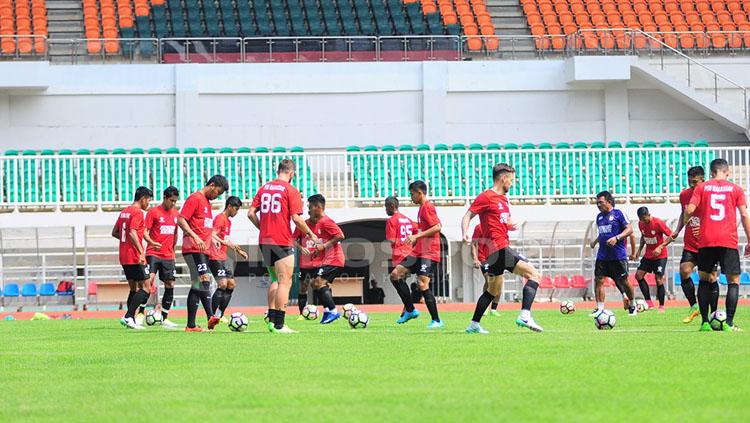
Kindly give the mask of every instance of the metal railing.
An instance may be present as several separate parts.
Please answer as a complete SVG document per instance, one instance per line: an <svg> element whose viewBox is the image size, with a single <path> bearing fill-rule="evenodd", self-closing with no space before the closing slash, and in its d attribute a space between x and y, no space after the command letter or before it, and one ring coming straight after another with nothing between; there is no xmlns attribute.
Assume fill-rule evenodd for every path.
<svg viewBox="0 0 750 423"><path fill-rule="evenodd" d="M517 182L511 192L512 200L541 203L587 201L601 190L608 189L625 200L646 198L653 202L674 200L687 183L685 174L688 167L695 165L707 166L712 158L722 157L728 160L733 169L733 180L745 187L750 186L750 147L729 147L725 148L593 148L579 149L400 151L351 151L276 153L136 154L29 155L0 157L0 207L7 209L44 208L54 209L119 207L130 203L136 187L144 184L159 192L169 185L175 185L185 194L200 188L209 176L219 173L228 177L230 185L228 194L251 200L260 185L274 177L276 163L287 156L298 163L297 185L305 196L321 192L331 201L350 207L363 203L379 203L392 194L408 200L408 183L419 178L427 182L433 199L466 202L488 187L491 181L491 166L500 162L510 163L517 168Z"/></svg>

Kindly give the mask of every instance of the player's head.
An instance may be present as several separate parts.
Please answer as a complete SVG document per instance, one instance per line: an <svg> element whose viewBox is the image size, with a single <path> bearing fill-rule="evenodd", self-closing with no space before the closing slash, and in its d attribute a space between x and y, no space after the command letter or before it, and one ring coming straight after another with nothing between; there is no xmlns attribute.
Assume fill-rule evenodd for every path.
<svg viewBox="0 0 750 423"><path fill-rule="evenodd" d="M689 168L687 172L689 187L694 187L705 180L705 172L703 166L694 166Z"/></svg>
<svg viewBox="0 0 750 423"><path fill-rule="evenodd" d="M325 197L321 194L314 194L308 198L308 208L309 214L311 218L319 218L323 216L325 211Z"/></svg>
<svg viewBox="0 0 750 423"><path fill-rule="evenodd" d="M510 189L515 179L515 168L505 163L498 163L493 168L493 180L495 184L499 184L503 187L506 192Z"/></svg>
<svg viewBox="0 0 750 423"><path fill-rule="evenodd" d="M227 212L229 217L234 217L242 206L242 201L236 196L229 196L226 200L225 205L225 209Z"/></svg>
<svg viewBox="0 0 750 423"><path fill-rule="evenodd" d="M211 177L206 183L204 188L206 197L209 201L213 200L217 198L221 195L228 190L228 182L226 178L222 175L217 174Z"/></svg>
<svg viewBox="0 0 750 423"><path fill-rule="evenodd" d="M613 209L615 205L615 201L613 196L610 192L605 190L606 191L599 192L596 197L596 204L598 208L601 212L607 213Z"/></svg>
<svg viewBox="0 0 750 423"><path fill-rule="evenodd" d="M172 209L176 204L179 198L179 190L173 186L168 186L163 192L163 200L162 204L165 209L168 210Z"/></svg>
<svg viewBox="0 0 750 423"><path fill-rule="evenodd" d="M136 190L134 197L134 203L137 203L141 209L146 210L148 207L150 201L153 197L153 193L152 190L144 186L139 186Z"/></svg>
<svg viewBox="0 0 750 423"><path fill-rule="evenodd" d="M711 177L715 179L727 179L729 175L729 167L728 162L724 159L719 158L711 161L710 166Z"/></svg>
<svg viewBox="0 0 750 423"><path fill-rule="evenodd" d="M647 207L644 206L637 209L637 215L640 221L646 223L650 222L651 218L650 212L649 211Z"/></svg>
<svg viewBox="0 0 750 423"><path fill-rule="evenodd" d="M277 167L277 176L282 179L289 181L293 179L296 172L296 165L294 161L290 159L284 159L280 161Z"/></svg>
<svg viewBox="0 0 750 423"><path fill-rule="evenodd" d="M421 205L424 201L426 197L427 191L427 186L425 182L420 180L418 180L411 183L408 188L410 193L411 200L416 204Z"/></svg>
<svg viewBox="0 0 750 423"><path fill-rule="evenodd" d="M393 196L390 196L386 198L385 203L385 209L388 216L392 216L398 211L399 205L399 201L397 197Z"/></svg>

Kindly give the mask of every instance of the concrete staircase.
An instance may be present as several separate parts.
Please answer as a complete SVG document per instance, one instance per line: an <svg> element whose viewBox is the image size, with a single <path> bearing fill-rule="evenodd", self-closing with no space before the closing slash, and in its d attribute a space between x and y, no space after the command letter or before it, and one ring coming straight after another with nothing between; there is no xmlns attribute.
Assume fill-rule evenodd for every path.
<svg viewBox="0 0 750 423"><path fill-rule="evenodd" d="M82 6L82 0L46 0L49 38L51 40L49 52L51 62L69 62L75 58L71 57L75 49L72 43L55 43L55 40L76 39L85 39ZM78 54L85 53L85 45L78 46Z"/></svg>
<svg viewBox="0 0 750 423"><path fill-rule="evenodd" d="M533 40L529 38L522 38L512 39L502 38L502 36L531 36L529 27L521 5L518 0L486 0L487 9L495 26L497 35L501 36L499 52L495 56L499 55L504 58L533 58L537 54Z"/></svg>

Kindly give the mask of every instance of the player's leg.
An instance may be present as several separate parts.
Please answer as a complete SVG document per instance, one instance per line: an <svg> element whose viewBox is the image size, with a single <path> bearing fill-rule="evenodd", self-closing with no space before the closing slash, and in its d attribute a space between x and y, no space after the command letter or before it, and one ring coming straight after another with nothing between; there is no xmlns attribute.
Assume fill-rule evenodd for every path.
<svg viewBox="0 0 750 423"><path fill-rule="evenodd" d="M708 247L699 249L698 256L699 282L697 293L697 298L702 321L700 331L711 331L709 323L709 310L713 303L714 292L719 290L717 281L712 281L711 274L714 270L715 266L718 262L717 252L715 248Z"/></svg>
<svg viewBox="0 0 750 423"><path fill-rule="evenodd" d="M518 260L513 269L513 273L526 279L522 293L522 305L520 314L516 320L516 324L521 327L525 327L533 331L542 332L543 328L536 323L531 315L531 310L539 284L538 282L541 278L541 274L528 261ZM512 259L510 256L506 259Z"/></svg>
<svg viewBox="0 0 750 423"><path fill-rule="evenodd" d="M499 285L499 291L496 296L492 299L491 305L490 316L500 317L500 314L498 310L499 303L502 298L504 287L504 279L501 274Z"/></svg>
<svg viewBox="0 0 750 423"><path fill-rule="evenodd" d="M410 320L419 316L419 312L416 310L412 301L411 292L408 285L406 283L406 279L410 273L409 268L405 266L407 261L415 261L416 259L412 257L408 257L400 264L396 265L390 275L390 279L402 302L405 310L397 321L398 324L402 324Z"/></svg>
<svg viewBox="0 0 750 423"><path fill-rule="evenodd" d="M623 295L623 301L624 307L628 312L629 316L637 316L637 311L635 306L634 295L634 289L628 281L627 273L625 277L619 277L615 279L613 278L616 284Z"/></svg>
<svg viewBox="0 0 750 423"><path fill-rule="evenodd" d="M144 329L141 325L136 323L135 318L135 314L139 306L148 299L150 289L150 285L148 280L149 274L144 265L129 265L124 267L125 275L132 290L133 286L136 290L129 301L127 311L124 319L126 327L133 329Z"/></svg>
<svg viewBox="0 0 750 423"><path fill-rule="evenodd" d="M126 314L127 314L127 310L137 290L137 284L133 281L128 280L129 290L127 299L125 305ZM121 325L126 326L127 326L126 321L126 317L124 314L123 316L120 320ZM122 266L124 271L125 267L126 266ZM127 276L126 274L126 278L127 280Z"/></svg>
<svg viewBox="0 0 750 423"><path fill-rule="evenodd" d="M444 327L444 323L440 320L436 298L430 288L430 282L434 274L434 263L429 260L422 259L419 266L417 282L425 302L425 305L429 312L431 317L431 321L427 328L432 329L438 329Z"/></svg>
<svg viewBox="0 0 750 423"><path fill-rule="evenodd" d="M210 287L210 271L208 265L208 261L205 255L201 253L190 253L185 257L192 278L191 288L188 294L188 302L187 307L188 315L186 331L194 331L198 332L202 329L196 325L197 312L200 304L202 304L207 317L210 318L211 314L211 310L209 293Z"/></svg>
<svg viewBox="0 0 750 423"><path fill-rule="evenodd" d="M177 327L177 324L169 320L168 317L170 311L174 300L174 285L175 287L174 272L170 275L161 275L165 278L170 278L170 280L161 280L164 284L164 291L161 302L162 324L165 328L172 329Z"/></svg>
<svg viewBox="0 0 750 423"><path fill-rule="evenodd" d="M727 317L726 323L723 329L726 331L740 330L735 326L734 321L739 295L739 279L741 271L739 253L737 249L722 248L720 260L721 271L726 275L728 284L725 302Z"/></svg>
<svg viewBox="0 0 750 423"><path fill-rule="evenodd" d="M233 277L233 275L228 275L226 282L225 292L222 303L219 306L219 311L222 317L226 316L226 309L227 309L232 297L234 289L236 288L236 281Z"/></svg>
<svg viewBox="0 0 750 423"><path fill-rule="evenodd" d="M340 267L324 266L319 269L317 277L312 282L313 289L315 290L321 303L324 307L324 313L321 320L321 324L327 324L331 323L339 318L341 314L337 309L331 292L330 284L340 272Z"/></svg>
<svg viewBox="0 0 750 423"><path fill-rule="evenodd" d="M651 266L643 258L636 272L635 277L644 298L650 309L654 306L651 297L650 293L650 289L645 279L646 272L651 272Z"/></svg>
<svg viewBox="0 0 750 423"><path fill-rule="evenodd" d="M466 330L467 333L472 333L485 334L489 332L480 327L480 322L483 314L489 305L500 293L503 280L502 276L487 275L484 287L483 292L478 299L477 302L472 320Z"/></svg>
<svg viewBox="0 0 750 423"><path fill-rule="evenodd" d="M684 296L688 300L690 307L689 313L682 321L687 324L692 322L696 317L700 315L696 297L695 286L692 278L692 274L697 264L697 256L691 252L687 251L683 251L680 267L680 283Z"/></svg>
<svg viewBox="0 0 750 423"><path fill-rule="evenodd" d="M274 266L275 273L278 280L273 307L275 311L274 320L274 332L285 333L295 333L285 325L285 312L293 277L294 263L294 256L290 250L285 250L281 248L277 248L277 255L278 260L275 261Z"/></svg>
<svg viewBox="0 0 750 423"><path fill-rule="evenodd" d="M214 292L211 298L211 302L210 317L207 326L208 330L213 330L220 320L223 315L221 311L221 306L224 301L225 293L227 286L227 279L224 272L217 272L224 276L216 277L217 288Z"/></svg>
<svg viewBox="0 0 750 423"><path fill-rule="evenodd" d="M601 260L596 260L595 262L594 293L597 306L589 315L589 317L593 317L597 315L604 309L605 297L606 299L604 284L604 279L606 275L606 269L605 262Z"/></svg>
<svg viewBox="0 0 750 423"><path fill-rule="evenodd" d="M299 312L301 317L304 309L307 304L308 299L309 281L309 276L306 271L300 271L300 285L298 293L298 306ZM297 320L303 320L299 319Z"/></svg>
<svg viewBox="0 0 750 423"><path fill-rule="evenodd" d="M149 282L152 286L154 284L156 275L158 271L159 267L155 257L150 256L146 258L147 262L147 267L149 274ZM145 309L148 301L148 297L139 307L136 319L137 322L142 325L143 320L145 316Z"/></svg>
<svg viewBox="0 0 750 423"><path fill-rule="evenodd" d="M666 275L662 272L657 272L655 273L657 288L657 299L659 304L658 313L665 313L666 287L665 285L666 281Z"/></svg>

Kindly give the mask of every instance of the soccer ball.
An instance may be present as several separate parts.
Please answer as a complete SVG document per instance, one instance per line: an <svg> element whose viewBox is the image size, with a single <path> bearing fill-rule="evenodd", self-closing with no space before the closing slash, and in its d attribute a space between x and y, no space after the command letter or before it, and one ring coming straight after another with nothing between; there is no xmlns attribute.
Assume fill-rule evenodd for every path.
<svg viewBox="0 0 750 423"><path fill-rule="evenodd" d="M641 299L637 299L635 302L635 306L638 313L641 313L646 311L649 309L648 304L645 300Z"/></svg>
<svg viewBox="0 0 750 423"><path fill-rule="evenodd" d="M355 314L358 310L356 306L355 307L352 303L348 303L343 306L344 316L348 319L350 318L352 314Z"/></svg>
<svg viewBox="0 0 750 423"><path fill-rule="evenodd" d="M230 317L228 326L231 331L236 332L243 332L247 329L248 323L248 319L243 313L239 312L234 312Z"/></svg>
<svg viewBox="0 0 750 423"><path fill-rule="evenodd" d="M310 320L315 320L318 318L319 312L318 307L315 305L306 305L303 309L302 314L305 319Z"/></svg>
<svg viewBox="0 0 750 423"><path fill-rule="evenodd" d="M725 310L717 310L710 314L709 324L714 331L719 331L723 330L723 326L726 321L727 317Z"/></svg>
<svg viewBox="0 0 750 423"><path fill-rule="evenodd" d="M606 310L602 310L594 319L595 324L598 330L609 330L614 328L616 323L616 318L613 312Z"/></svg>
<svg viewBox="0 0 750 423"><path fill-rule="evenodd" d="M144 318L145 322L148 326L153 326L159 324L161 324L163 320L163 317L161 313L153 309L151 309L146 313L145 320Z"/></svg>
<svg viewBox="0 0 750 423"><path fill-rule="evenodd" d="M576 308L575 304L571 301L562 301L560 305L560 312L563 314L571 314L575 312Z"/></svg>
<svg viewBox="0 0 750 423"><path fill-rule="evenodd" d="M367 327L369 320L369 318L367 314L363 312L357 312L351 314L348 319L349 324L352 329L363 329Z"/></svg>

